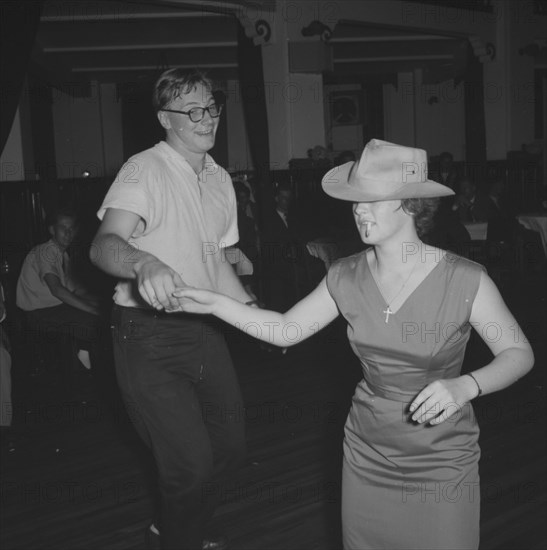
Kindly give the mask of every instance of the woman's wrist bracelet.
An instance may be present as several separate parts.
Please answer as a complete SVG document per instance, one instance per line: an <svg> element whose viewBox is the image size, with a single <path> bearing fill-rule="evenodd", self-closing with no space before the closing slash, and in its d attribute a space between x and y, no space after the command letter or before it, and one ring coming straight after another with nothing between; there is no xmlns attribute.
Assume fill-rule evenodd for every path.
<svg viewBox="0 0 547 550"><path fill-rule="evenodd" d="M472 373L466 373L466 375L472 378L476 385L478 390L478 393L476 397L480 396L482 393L482 389L475 377Z"/></svg>

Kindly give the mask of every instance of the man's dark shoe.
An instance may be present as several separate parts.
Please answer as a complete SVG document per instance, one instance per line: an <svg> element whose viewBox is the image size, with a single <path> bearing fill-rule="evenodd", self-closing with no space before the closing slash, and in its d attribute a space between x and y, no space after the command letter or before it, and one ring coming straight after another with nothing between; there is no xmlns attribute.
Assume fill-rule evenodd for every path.
<svg viewBox="0 0 547 550"><path fill-rule="evenodd" d="M145 538L146 546L147 550L160 550L160 533L154 524L152 524L146 529ZM227 538L220 536L218 537L211 537L203 541L202 550L228 550L229 546Z"/></svg>

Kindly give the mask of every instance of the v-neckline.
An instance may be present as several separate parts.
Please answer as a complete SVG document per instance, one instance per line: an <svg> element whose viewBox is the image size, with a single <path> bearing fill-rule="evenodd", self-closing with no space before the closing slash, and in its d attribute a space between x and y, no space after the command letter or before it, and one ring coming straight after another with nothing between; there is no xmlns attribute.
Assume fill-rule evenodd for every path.
<svg viewBox="0 0 547 550"><path fill-rule="evenodd" d="M390 306L387 302L379 286L373 273L369 263L368 255L369 254L365 253L365 259L367 270L369 271L377 293L381 300L385 305L391 311L391 315L397 315L406 305L410 300L415 293L421 288L425 281L426 281L445 259L446 252L440 260L427 274L423 279L411 292L405 299L402 303L395 311L391 310Z"/></svg>

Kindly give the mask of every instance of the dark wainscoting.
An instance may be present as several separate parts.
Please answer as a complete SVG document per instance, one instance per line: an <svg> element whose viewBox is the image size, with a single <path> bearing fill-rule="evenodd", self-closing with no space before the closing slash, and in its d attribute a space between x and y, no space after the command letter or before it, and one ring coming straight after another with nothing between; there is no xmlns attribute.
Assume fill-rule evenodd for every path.
<svg viewBox="0 0 547 550"><path fill-rule="evenodd" d="M2 266L2 280L16 278L25 255L32 247L48 238L45 216L47 212L59 205L69 205L77 211L80 220L79 249L83 250L91 241L99 223L96 217L96 213L112 181L112 177L98 178L66 179L62 180L0 182L0 262ZM304 161L300 163L291 163L291 169L270 171L269 183L255 190L260 214L273 200L273 192L277 183L288 183L292 187L297 205L309 222L311 238L324 235L318 234L333 224L345 227L349 211L340 202L330 198L321 189L321 178L328 168L314 166ZM517 211L538 211L542 200L546 199L546 187L542 181L542 168L539 163L520 159L513 161L490 161L485 164L456 163L460 173L473 179L481 190L485 190L487 182L494 178L500 178L506 183L512 204ZM250 181L252 182L252 172L247 172ZM238 172L232 176L242 176L244 172Z"/></svg>

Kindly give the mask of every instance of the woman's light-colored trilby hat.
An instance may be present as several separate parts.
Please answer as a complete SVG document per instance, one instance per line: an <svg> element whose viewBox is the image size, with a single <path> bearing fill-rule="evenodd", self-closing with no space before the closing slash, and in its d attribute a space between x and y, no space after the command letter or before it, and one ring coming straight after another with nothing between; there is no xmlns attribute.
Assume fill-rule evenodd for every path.
<svg viewBox="0 0 547 550"><path fill-rule="evenodd" d="M454 191L448 187L431 180L427 179L427 155L425 150L403 146L376 139L372 139L367 143L359 160L354 162L349 162L336 167L327 172L322 180L322 185L325 192L332 197L353 202L368 202L399 199L437 197L454 195Z"/></svg>

